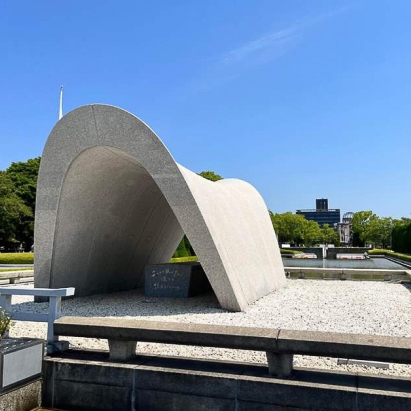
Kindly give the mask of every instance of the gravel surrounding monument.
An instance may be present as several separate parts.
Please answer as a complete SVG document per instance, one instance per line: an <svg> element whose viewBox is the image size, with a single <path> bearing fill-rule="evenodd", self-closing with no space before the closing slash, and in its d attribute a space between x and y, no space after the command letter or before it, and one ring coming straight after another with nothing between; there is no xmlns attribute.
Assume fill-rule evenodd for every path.
<svg viewBox="0 0 411 411"><path fill-rule="evenodd" d="M62 301L62 315L144 320L247 327L259 327L271 329L287 329L362 334L391 336L402 337L411 337L411 289L409 285L372 281L331 281L309 280L286 280L288 285L262 298L250 306L243 312L228 312L221 309L215 297L210 293L187 299L158 298L147 300L142 289L132 290L104 295L96 295ZM266 363L267 359L265 354L261 352L226 349L211 347L159 344L138 342L138 352L153 355L177 356L254 363ZM337 358L305 356L294 356L294 366L364 373L394 375L411 378L411 365L391 363L389 369L370 367L358 365L338 365ZM45 338L48 326L44 323L17 321L11 330L11 337L29 336L33 338ZM108 349L107 340L70 337L70 344L75 348L104 350ZM16 296L16 311L26 310L46 313L49 303L35 304L30 296Z"/></svg>
<svg viewBox="0 0 411 411"><path fill-rule="evenodd" d="M133 289L144 285L144 267L148 264L168 262L185 233L198 257L222 308L239 312L256 300L285 285L286 281L278 245L265 203L257 191L248 183L235 179L226 179L216 182L208 181L178 164L161 141L149 127L135 116L121 109L105 105L89 105L77 109L64 116L52 130L43 152L38 182L35 223L35 287L75 287L77 296Z"/></svg>

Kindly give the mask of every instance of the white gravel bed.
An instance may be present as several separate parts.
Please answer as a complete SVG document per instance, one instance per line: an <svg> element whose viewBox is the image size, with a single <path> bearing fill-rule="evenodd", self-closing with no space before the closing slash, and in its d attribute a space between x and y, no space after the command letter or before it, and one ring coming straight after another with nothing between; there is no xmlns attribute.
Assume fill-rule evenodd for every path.
<svg viewBox="0 0 411 411"><path fill-rule="evenodd" d="M411 289L404 285L380 282L305 280L287 280L287 286L259 300L242 313L232 313L220 309L215 296L211 294L187 299L175 299L145 298L142 290L137 290L72 299L62 302L62 315L130 318L176 322L197 323L319 331L326 331L411 337ZM262 363L266 362L265 353L213 348L144 343L138 343L138 351L144 353ZM295 356L294 365L304 367L407 376L411 376L411 366L391 364L389 370L355 365L337 365L337 359L319 357ZM27 337L46 338L46 323L16 322L10 333L11 337ZM47 303L34 303L31 296L13 296L14 311L31 310L38 312L46 312ZM106 340L77 338L69 338L72 346L80 348L108 349Z"/></svg>

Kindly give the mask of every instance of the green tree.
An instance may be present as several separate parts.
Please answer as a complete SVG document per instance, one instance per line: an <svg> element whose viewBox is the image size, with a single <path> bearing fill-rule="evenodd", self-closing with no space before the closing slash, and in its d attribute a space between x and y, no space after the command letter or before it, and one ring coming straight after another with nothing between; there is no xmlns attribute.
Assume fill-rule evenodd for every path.
<svg viewBox="0 0 411 411"><path fill-rule="evenodd" d="M269 213L276 233L280 243L287 242L297 245L304 243L308 243L313 242L318 232L318 224L314 222L309 222L301 215L294 214L290 212L279 214Z"/></svg>
<svg viewBox="0 0 411 411"><path fill-rule="evenodd" d="M15 192L32 211L34 216L37 182L38 175L40 164L40 157L28 160L25 162L13 162L6 171L7 175L14 184L15 188Z"/></svg>
<svg viewBox="0 0 411 411"><path fill-rule="evenodd" d="M335 229L326 224L321 228L317 222L311 220L307 220L304 216L288 212L280 214L269 213L276 233L280 243L289 242L294 245L298 245L311 246L317 243L334 244L339 245L339 236Z"/></svg>
<svg viewBox="0 0 411 411"><path fill-rule="evenodd" d="M324 224L322 228L321 229L321 239L324 244L334 244L339 245L339 236L335 229L334 228L329 226L329 224Z"/></svg>
<svg viewBox="0 0 411 411"><path fill-rule="evenodd" d="M396 220L393 222L392 237L392 247L394 251L406 253L411 253L411 219L405 218L400 219L402 220Z"/></svg>
<svg viewBox="0 0 411 411"><path fill-rule="evenodd" d="M401 225L401 221L407 221L407 219L399 220L394 220L390 217L380 217L378 216L370 210L368 211L361 211L354 214L353 221L353 232L356 239L361 240L353 245L363 245L367 244L376 247L386 248L391 247L393 227Z"/></svg>
<svg viewBox="0 0 411 411"><path fill-rule="evenodd" d="M182 240L176 250L173 256L173 258L184 257L191 256L195 256L194 250L193 250L189 241L186 235L185 234Z"/></svg>
<svg viewBox="0 0 411 411"><path fill-rule="evenodd" d="M173 258L190 256L194 256L196 255L186 235L185 234L182 240L178 246L173 256ZM214 182L224 179L219 175L217 174L213 171L204 171L200 173L197 174L204 178Z"/></svg>
<svg viewBox="0 0 411 411"><path fill-rule="evenodd" d="M203 171L200 173L197 174L211 181L218 181L223 179L224 178L217 174L216 175L214 171Z"/></svg>
<svg viewBox="0 0 411 411"><path fill-rule="evenodd" d="M318 223L314 221L305 219L305 221L303 227L303 233L304 245L307 246L311 246L319 242L321 238L322 232Z"/></svg>
<svg viewBox="0 0 411 411"><path fill-rule="evenodd" d="M34 239L34 221L36 194L37 181L40 163L40 157L37 158L30 159L25 162L18 162L12 163L5 173L7 177L13 184L13 193L22 201L24 205L30 209L31 213L24 213L20 216L18 225L15 225L15 238L22 244L27 252L33 243Z"/></svg>
<svg viewBox="0 0 411 411"><path fill-rule="evenodd" d="M386 248L391 245L391 237L393 225L393 220L389 217L379 217L373 213L364 225L364 231L362 235L362 239L368 244L378 247Z"/></svg>
<svg viewBox="0 0 411 411"><path fill-rule="evenodd" d="M8 248L16 245L20 243L25 243L26 238L31 235L33 227L27 224L28 221L33 218L33 214L30 208L24 204L23 200L16 194L16 188L11 180L5 172L0 172L0 246Z"/></svg>
<svg viewBox="0 0 411 411"><path fill-rule="evenodd" d="M354 213L352 224L353 238L353 246L364 246L365 242L365 238L364 237L367 224L368 221L373 214L373 211L361 211Z"/></svg>

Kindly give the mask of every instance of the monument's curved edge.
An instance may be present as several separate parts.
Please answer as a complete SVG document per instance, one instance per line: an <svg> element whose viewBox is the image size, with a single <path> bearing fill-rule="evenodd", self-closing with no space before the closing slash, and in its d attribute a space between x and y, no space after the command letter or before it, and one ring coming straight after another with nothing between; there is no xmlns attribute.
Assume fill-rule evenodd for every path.
<svg viewBox="0 0 411 411"><path fill-rule="evenodd" d="M213 183L177 164L163 143L146 124L130 113L113 106L93 104L76 109L64 116L54 127L48 139L43 152L38 180L35 221L35 287L57 287L74 286L78 296L132 289L142 285L144 281L144 266L149 263L168 262L185 232L188 237L223 308L235 311L243 310L251 303L285 284L284 270L275 234L263 199L251 185L240 180L228 179Z"/></svg>

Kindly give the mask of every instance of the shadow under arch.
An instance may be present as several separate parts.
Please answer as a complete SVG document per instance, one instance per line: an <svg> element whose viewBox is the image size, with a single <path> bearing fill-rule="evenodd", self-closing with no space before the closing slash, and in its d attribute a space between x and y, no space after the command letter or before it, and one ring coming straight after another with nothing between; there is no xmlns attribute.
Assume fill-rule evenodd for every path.
<svg viewBox="0 0 411 411"><path fill-rule="evenodd" d="M95 146L80 153L71 164L65 178L60 196L54 242L66 246L56 248L52 260L52 272L55 267L64 267L65 282L76 288L76 295L80 296L99 293L120 291L144 286L144 268L146 264L168 262L176 249L184 234L183 230L165 197L148 171L133 158L123 151L108 146ZM50 288L61 285L61 278L51 277Z"/></svg>

